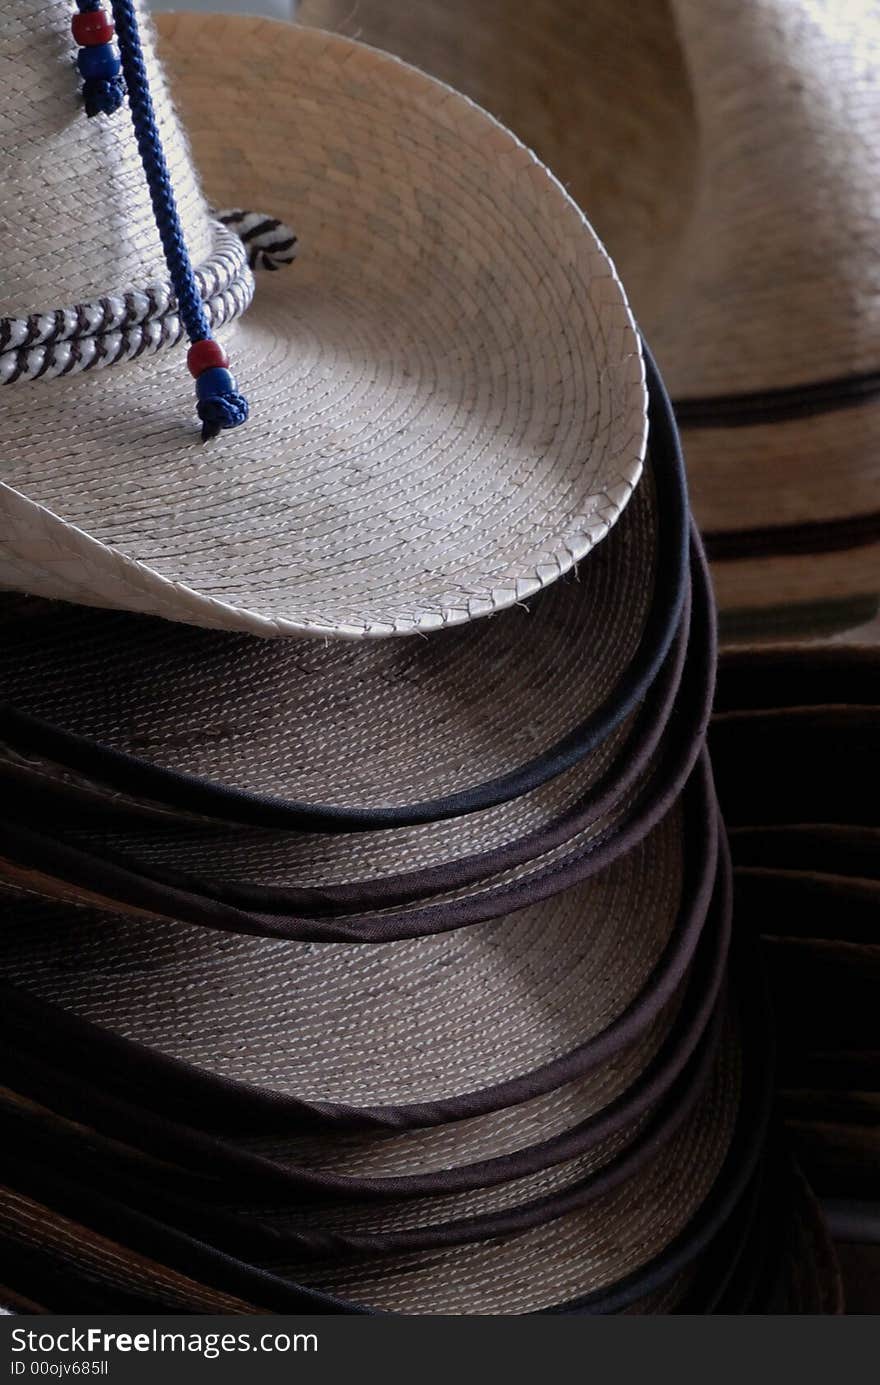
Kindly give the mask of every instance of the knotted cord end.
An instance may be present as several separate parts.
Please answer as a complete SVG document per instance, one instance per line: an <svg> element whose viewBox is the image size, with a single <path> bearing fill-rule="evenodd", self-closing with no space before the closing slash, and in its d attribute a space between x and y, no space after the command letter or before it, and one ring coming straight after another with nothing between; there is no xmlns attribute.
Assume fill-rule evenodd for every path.
<svg viewBox="0 0 880 1385"><path fill-rule="evenodd" d="M191 374L196 378L197 412L202 422L202 439L204 443L218 436L221 431L241 426L249 418L249 406L246 397L239 392L237 381L228 368L229 363L223 348L212 338L208 337L192 344L188 354L188 364Z"/></svg>
<svg viewBox="0 0 880 1385"><path fill-rule="evenodd" d="M126 87L122 75L109 78L97 78L87 79L83 82L82 93L86 114L90 119L100 114L112 115L123 105L126 95Z"/></svg>
<svg viewBox="0 0 880 1385"><path fill-rule="evenodd" d="M247 422L249 415L249 405L246 397L236 391L198 399L197 412L202 424L202 441L207 442L217 437L221 431L237 427Z"/></svg>

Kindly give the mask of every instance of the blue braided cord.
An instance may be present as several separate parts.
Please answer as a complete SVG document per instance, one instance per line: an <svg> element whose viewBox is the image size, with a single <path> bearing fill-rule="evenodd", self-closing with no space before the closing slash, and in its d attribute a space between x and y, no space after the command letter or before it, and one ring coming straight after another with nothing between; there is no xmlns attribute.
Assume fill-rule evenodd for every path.
<svg viewBox="0 0 880 1385"><path fill-rule="evenodd" d="M137 144L147 180L156 223L173 287L177 298L179 317L192 343L212 338L210 326L189 255L157 124L141 42L134 0L110 0ZM237 427L247 421L249 410L248 401L238 390L233 377L227 375L226 386L215 395L198 398L197 413L202 422L202 439L207 442L225 429Z"/></svg>
<svg viewBox="0 0 880 1385"><path fill-rule="evenodd" d="M111 4L137 144L145 172L157 226L169 272L178 302L180 316L190 341L207 339L211 334L186 244L169 171L165 158L149 88L149 82L133 0L111 0Z"/></svg>
<svg viewBox="0 0 880 1385"><path fill-rule="evenodd" d="M126 90L123 76L109 78L88 78L83 81L82 94L87 116L92 117L100 114L111 115L121 108L125 100Z"/></svg>

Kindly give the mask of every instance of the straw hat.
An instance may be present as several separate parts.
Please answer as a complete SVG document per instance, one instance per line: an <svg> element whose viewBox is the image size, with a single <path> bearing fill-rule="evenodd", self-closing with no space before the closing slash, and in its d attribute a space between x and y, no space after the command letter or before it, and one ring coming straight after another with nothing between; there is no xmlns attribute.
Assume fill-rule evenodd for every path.
<svg viewBox="0 0 880 1385"><path fill-rule="evenodd" d="M437 1190L420 1196L405 1188L400 1196L321 1197L310 1189L283 1198L265 1189L246 1199L218 1183L211 1188L208 1168L201 1188L113 1137L102 1137L17 1098L3 1099L6 1138L29 1143L41 1124L54 1143L53 1160L72 1173L82 1173L125 1198L131 1206L149 1210L159 1203L181 1228L203 1235L228 1252L246 1257L285 1253L312 1255L370 1253L381 1256L401 1250L434 1249L441 1245L464 1244L545 1222L555 1209L589 1203L633 1177L676 1135L701 1099L717 1053L718 1025L713 1024L706 1042L670 1089L641 1115L565 1158L550 1154L531 1175L502 1177L454 1194Z"/></svg>
<svg viewBox="0 0 880 1385"><path fill-rule="evenodd" d="M689 869L685 896L681 811L675 809L634 851L581 886L514 915L435 936L358 947L250 938L162 922L64 913L26 900L7 912L1 943L7 980L165 1058L189 1065L223 1085L234 1083L269 1094L275 1110L282 1095L292 1110L338 1120L395 1126L418 1123L420 1112L455 1120L535 1095L569 1076L569 1056L607 1029L646 986L669 944L680 937L679 912L706 912L702 870ZM637 938L629 932L633 917L641 919ZM338 1016L338 1025L328 1028L327 1015Z"/></svg>
<svg viewBox="0 0 880 1385"><path fill-rule="evenodd" d="M708 909L680 910L679 925L647 982L620 1015L532 1084L527 1082L507 1091L516 1104L496 1108L499 1092L482 1091L467 1102L468 1109L486 1112L450 1120L451 1111L434 1105L429 1115L441 1125L398 1131L401 1112L373 1113L377 1127L346 1132L339 1126L363 1125L365 1113L325 1108L316 1111L239 1084L233 1086L161 1058L15 989L4 994L4 1026L10 1045L8 1080L38 1103L161 1159L161 1169L175 1168L174 1185L204 1195L225 1187L229 1201L302 1198L302 1194L437 1194L485 1188L539 1171L595 1147L657 1105L693 1058L714 1011L726 964L730 917L730 870L724 855ZM62 924L64 915L36 913L26 910L38 928ZM8 910L22 909L22 901L9 900ZM133 1081L139 1097L131 1102Z"/></svg>
<svg viewBox="0 0 880 1385"><path fill-rule="evenodd" d="M304 887L289 878L283 851L276 862L271 850L261 859L258 851L249 858L256 879L238 880L234 858L231 876L193 877L175 870L174 834L164 843L172 865L160 859L146 862L102 847L103 832L82 844L82 833L49 824L33 827L22 804L22 822L4 818L0 879L51 898L96 905L105 910L192 923L224 932L309 942L381 943L434 935L502 916L512 910L534 905L588 879L628 855L677 803L680 796L706 870L711 860L711 779L707 761L701 754L712 686L704 682L700 690L700 716L662 747L621 800L597 818L589 795L555 820L508 847L463 859L463 881L457 881L455 860L436 866L437 875L451 877L439 893L431 893L433 868L339 882L339 861L324 859L318 867L324 880ZM380 861L386 870L394 857L394 840Z"/></svg>
<svg viewBox="0 0 880 1385"><path fill-rule="evenodd" d="M178 16L166 22L168 61L207 196L215 207L245 208L294 224L302 248L297 264L257 287L254 305L220 334L252 408L250 422L203 448L193 427L194 400L182 350L164 349L107 369L65 374L71 351L12 364L0 415L2 535L0 583L41 595L150 613L202 625L265 634L380 635L431 630L510 606L550 583L589 551L615 522L640 474L646 435L644 372L632 318L610 262L582 214L528 151L484 113L437 82L350 42L265 21ZM4 168L0 308L12 344L34 340L19 322L167 280L147 184L126 108L86 120L72 63L76 50L65 0L23 0L0 25L0 77L7 92L0 135ZM209 216L144 23L147 70L191 264L219 264L232 234Z"/></svg>
<svg viewBox="0 0 880 1385"><path fill-rule="evenodd" d="M290 1279L296 1268L280 1262L284 1231L277 1240L275 1255L246 1257L218 1249L226 1234L219 1225L195 1242L175 1221L180 1205L155 1198L142 1213L89 1160L66 1162L62 1173L44 1141L27 1137L28 1111L9 1146L16 1188L58 1210L145 1253L163 1252L161 1261L265 1307L319 1306L322 1299L306 1301L302 1283L329 1275L355 1284L356 1300L324 1299L324 1311L371 1311L385 1298L399 1311L418 1311L419 1296L437 1292L442 1299L470 1290L462 1311L553 1311L572 1312L660 1311L693 1281L689 1268L711 1249L750 1187L763 1140L769 1106L770 1068L766 1061L766 1017L757 988L741 985L747 974L738 963L734 990L736 1022L727 1028L712 1080L662 1156L639 1166L625 1184L594 1197L577 1184L559 1198L546 1199L547 1220L511 1226L503 1236L413 1256L386 1251L368 1261L335 1257L332 1265L309 1260L298 1283ZM694 1171L689 1179L669 1181L669 1170L683 1166ZM68 1044L54 1050L62 1064L68 1061Z"/></svg>
<svg viewBox="0 0 880 1385"><path fill-rule="evenodd" d="M740 1113L741 1064L735 1030L729 1029L709 1087L704 1088L689 1119L682 1125L667 1152L670 1163L654 1158L622 1186L585 1201L581 1189L572 1189L570 1210L547 1203L551 1220L494 1240L438 1252L420 1261L413 1276L405 1266L411 1257L382 1257L358 1270L339 1261L333 1274L354 1276L357 1287L374 1309L373 1297L396 1293L388 1287L374 1291L368 1282L374 1276L387 1285L406 1280L397 1311L419 1311L410 1300L421 1292L418 1281L427 1277L440 1294L448 1293L446 1263L463 1257L463 1267L479 1276L461 1312L487 1312L486 1285L478 1282L494 1260L501 1275L494 1293L501 1311L520 1312L563 1305L583 1297L596 1297L664 1253L704 1202L732 1181L727 1168L736 1145L742 1145L744 1122L754 1123L763 1085L753 1051L749 1060L745 1109ZM77 1199L91 1221L109 1203L106 1191L96 1192L88 1175L61 1177L45 1168L45 1160L36 1157L22 1171L22 1182L69 1206ZM668 1167L692 1167L695 1176L669 1190ZM289 1282L297 1272L273 1260L271 1279ZM240 1263L256 1277L263 1268L256 1257ZM21 1168L21 1146L16 1145L11 1163L17 1174ZM559 1250L543 1255L554 1233L559 1236ZM308 1279L328 1272L310 1262ZM682 1265L671 1259L667 1276L672 1279ZM700 1250L699 1241L688 1248L691 1259ZM216 1253L214 1241L201 1241ZM518 1260L521 1273L510 1277ZM742 1150L731 1162L742 1162ZM116 1227L125 1229L124 1215ZM664 1198L655 1196L666 1185Z"/></svg>
<svg viewBox="0 0 880 1385"><path fill-rule="evenodd" d="M688 64L703 149L698 192L676 262L676 311L683 333L668 314L653 333L683 425L698 511L716 561L716 584L722 605L766 607L880 592L880 521L876 500L878 480L877 269L870 247L880 226L878 122L880 115L880 10L871 0L852 5L764 0L746 7L729 0L708 9L697 0L675 0L675 16Z"/></svg>
<svg viewBox="0 0 880 1385"><path fill-rule="evenodd" d="M635 313L660 359L684 429L696 514L706 533L721 608L804 606L801 621L818 620L816 604L880 592L880 518L877 513L878 379L875 242L880 221L877 138L880 12L870 0L844 7L829 0L758 0L754 3L661 0L632 12L602 0L583 7L570 0L488 0L477 8L461 0L416 0L404 7L385 0L301 0L300 20L351 32L455 84L509 124L558 175L594 221L621 270ZM620 101L621 90L639 90L638 102Z"/></svg>
<svg viewBox="0 0 880 1385"><path fill-rule="evenodd" d="M687 589L687 516L681 461L662 386L654 374L652 465L619 526L578 574L488 622L413 642L378 642L355 648L301 642L277 645L240 635L184 630L142 617L70 609L10 598L1 609L9 658L3 663L0 735L9 748L45 756L132 795L228 819L319 830L405 825L492 806L527 792L582 760L620 726L655 680L675 634ZM44 696L53 685L61 696Z"/></svg>
<svg viewBox="0 0 880 1385"><path fill-rule="evenodd" d="M156 1310L171 1313L213 1313L233 1315L253 1313L256 1308L240 1298L208 1287L150 1257L141 1255L9 1187L0 1187L0 1242L9 1252L16 1287L0 1289L0 1300L11 1314L59 1311L134 1311L145 1295ZM35 1302L31 1295L40 1294L40 1302ZM26 1287L27 1298L20 1290Z"/></svg>
<svg viewBox="0 0 880 1385"><path fill-rule="evenodd" d="M270 931L291 937L389 939L490 917L587 877L634 846L676 799L699 754L711 704L713 651L710 602L704 567L696 562L694 618L682 630L646 700L614 734L570 770L518 799L467 816L391 831L321 834L216 825L164 812L145 817L138 804L62 778L51 764L18 763L0 770L17 799L17 822L5 822L2 874L38 889L66 881L78 897L103 898L109 907L124 905L240 931ZM279 753L257 725L251 748L242 746L243 763L272 761ZM263 924L246 923L242 910L263 917Z"/></svg>

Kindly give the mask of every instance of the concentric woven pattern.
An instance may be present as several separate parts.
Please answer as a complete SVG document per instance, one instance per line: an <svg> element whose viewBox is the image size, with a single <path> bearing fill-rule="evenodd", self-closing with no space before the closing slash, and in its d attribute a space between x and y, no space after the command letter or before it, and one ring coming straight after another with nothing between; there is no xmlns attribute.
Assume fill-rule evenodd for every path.
<svg viewBox="0 0 880 1385"><path fill-rule="evenodd" d="M223 1077L310 1100L358 1105L419 1103L498 1085L567 1054L609 1024L641 990L664 950L676 920L682 869L681 820L675 810L628 856L580 887L503 919L422 940L367 946L299 944L226 935L190 927L102 917L80 911L60 930L56 910L39 905L10 909L0 942L6 979L124 1036Z"/></svg>
<svg viewBox="0 0 880 1385"><path fill-rule="evenodd" d="M355 1198L320 1200L310 1193L298 1201L289 1197L277 1201L264 1194L254 1203L237 1198L226 1204L221 1189L215 1189L207 1200L179 1188L182 1226L202 1226L210 1236L212 1218L216 1219L214 1234L219 1245L242 1255L270 1239L291 1249L312 1250L316 1241L322 1251L338 1236L345 1250L363 1249L363 1237L382 1238L378 1253L403 1249L414 1236L436 1244L437 1238L454 1233L466 1240L483 1239L493 1222L500 1232L509 1216L543 1220L543 1199L593 1187L598 1192L604 1182L621 1180L663 1142L682 1120L686 1109L680 1100L654 1124L645 1113L572 1159L548 1161L544 1168L527 1175L451 1193L381 1199ZM100 1180L103 1158L109 1150L111 1159L123 1153L134 1182L125 1181L118 1193L138 1207L161 1205L162 1193L148 1188L155 1165L130 1147L96 1137L91 1130L93 1173ZM81 1126L54 1118L44 1107L31 1109L58 1138L61 1158L72 1149L78 1163L83 1151ZM468 1223L477 1218L488 1229L478 1236Z"/></svg>
<svg viewBox="0 0 880 1385"><path fill-rule="evenodd" d="M721 1167L733 1133L739 1101L740 1063L737 1042L730 1033L715 1068L713 1080L692 1114L661 1154L624 1184L583 1207L523 1233L449 1250L389 1257L378 1264L358 1262L284 1265L284 1272L305 1283L378 1308L404 1313L457 1314L525 1313L572 1302L625 1277L660 1253L686 1225L710 1190Z"/></svg>
<svg viewBox="0 0 880 1385"><path fill-rule="evenodd" d="M534 836L539 853L541 831L595 788L626 752L633 731L631 718L618 729L586 761L530 793L488 810L438 822L397 829L345 834L295 833L243 827L229 828L187 820L172 826L173 813L162 809L159 821L126 830L94 825L66 831L67 839L86 848L123 853L154 871L172 870L222 885L284 888L321 887L388 878L397 874L438 868L448 875L461 860L508 846L524 837ZM591 834L597 840L621 821L633 796L627 792L608 812L594 814ZM43 762L37 770L41 790L54 790L59 782L55 767ZM109 808L115 800L98 792ZM27 779L33 782L35 768L31 762Z"/></svg>
<svg viewBox="0 0 880 1385"><path fill-rule="evenodd" d="M711 794L704 758L695 766L702 742L692 734L673 756L671 767L649 765L614 806L583 823L564 814L536 851L516 855L513 863L489 861L490 875L469 868L463 882L456 881L454 863L442 890L427 897L407 875L318 889L318 897L285 885L276 890L247 882L236 888L217 881L183 878L169 880L129 859L108 859L99 852L82 852L55 837L7 825L0 869L3 883L48 899L93 906L108 913L185 923L232 934L311 943L368 943L371 947L404 939L422 938L469 926L549 899L591 879L631 853L678 800L683 788L693 816L692 831L700 843L692 862L700 861L698 895L707 889L714 869ZM377 892L368 905L357 906L361 889ZM701 814L707 818L701 831L696 825Z"/></svg>
<svg viewBox="0 0 880 1385"><path fill-rule="evenodd" d="M44 595L168 616L190 623L270 634L384 635L456 624L513 604L556 579L608 533L640 475L647 426L644 374L634 325L613 269L584 217L527 150L470 103L408 68L345 40L260 20L170 18L168 57L207 192L217 205L258 205L295 224L304 250L296 268L277 277L225 339L253 411L250 425L205 451L192 424L192 393L180 352L102 373L100 378L41 382L13 390L0 420L2 552L0 583Z"/></svg>
<svg viewBox="0 0 880 1385"><path fill-rule="evenodd" d="M537 1223L549 1219L544 1200L570 1194L587 1198L600 1195L602 1190L635 1174L681 1127L708 1078L719 1031L713 1024L710 1039L681 1082L653 1104L592 1141L584 1140L572 1158L559 1150L548 1149L543 1164L525 1174L511 1167L508 1178L486 1178L484 1187L476 1183L462 1190L387 1199L379 1205L347 1197L316 1205L313 1194L275 1204L236 1201L232 1210L247 1220L271 1227L273 1235L295 1237L379 1235L397 1239L397 1249L404 1248L407 1233L423 1235L425 1244L435 1239L441 1228L448 1228L466 1242L485 1238L492 1223L499 1232L505 1230L504 1219L511 1215ZM482 1233L470 1224L474 1218L483 1223ZM382 1250L394 1249L392 1240Z"/></svg>
<svg viewBox="0 0 880 1385"><path fill-rule="evenodd" d="M348 32L408 59L482 102L531 146L588 210L623 276L638 321L660 359L672 396L690 400L829 381L878 369L876 244L880 222L880 157L876 132L880 111L880 10L872 0L843 5L839 0L659 1L636 10L601 0L584 7L573 0L485 0L477 7L464 0L359 0L301 0L300 21ZM740 427L684 428L694 510L705 533L728 536L732 547L713 554L719 606L752 613L751 628L758 628L767 608L844 601L878 591L880 559L876 520L871 544L842 530L833 549L823 522L858 518L866 529L877 510L878 409L869 397L862 405L802 419ZM767 556L754 556L738 534L763 528ZM796 552L774 529L807 525ZM816 627L817 611L804 608L799 628Z"/></svg>
<svg viewBox="0 0 880 1385"><path fill-rule="evenodd" d="M327 1207L306 1198L300 1205L258 1208L249 1205L232 1207L247 1223L271 1227L273 1234L294 1238L298 1235L386 1236L390 1238L412 1232L429 1236L434 1228L449 1227L468 1239L474 1239L462 1225L471 1218L500 1217L513 1212L542 1219L538 1205L544 1199L579 1187L613 1166L617 1159L623 1159L649 1122L645 1116L573 1159L562 1161L535 1173L484 1188L426 1198L410 1198L381 1203L337 1203Z"/></svg>
<svg viewBox="0 0 880 1385"><path fill-rule="evenodd" d="M398 1133L394 1132L348 1132L287 1134L283 1136L231 1136L235 1148L269 1158L282 1167L310 1169L361 1178L421 1176L435 1170L459 1168L485 1160L503 1158L565 1134L582 1121L590 1120L622 1096L655 1058L672 1027L679 1008L678 995L635 1042L582 1077L525 1102L470 1119Z"/></svg>
<svg viewBox="0 0 880 1385"><path fill-rule="evenodd" d="M297 641L271 643L248 636L181 628L149 618L0 597L4 650L0 692L4 700L56 726L164 768L206 778L219 786L310 802L373 807L420 802L481 783L534 760L584 721L609 698L639 647L654 585L656 553L653 483L647 474L618 526L579 572L488 622L437 633L429 640L379 642L365 646Z"/></svg>

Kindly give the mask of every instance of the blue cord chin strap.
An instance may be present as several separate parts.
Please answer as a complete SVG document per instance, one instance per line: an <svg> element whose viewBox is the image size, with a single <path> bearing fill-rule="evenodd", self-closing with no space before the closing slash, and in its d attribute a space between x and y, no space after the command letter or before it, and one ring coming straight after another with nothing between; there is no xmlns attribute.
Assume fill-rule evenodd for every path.
<svg viewBox="0 0 880 1385"><path fill-rule="evenodd" d="M83 93L88 115L114 114L127 93L136 139L150 194L154 216L183 326L190 341L188 366L196 381L197 411L202 423L202 436L205 441L248 421L249 404L239 390L223 348L214 340L193 271L156 120L141 42L134 0L110 0L113 22L100 6L100 0L77 0L79 12L73 21L74 37L81 47L77 65L84 80ZM114 24L119 53L112 44Z"/></svg>

